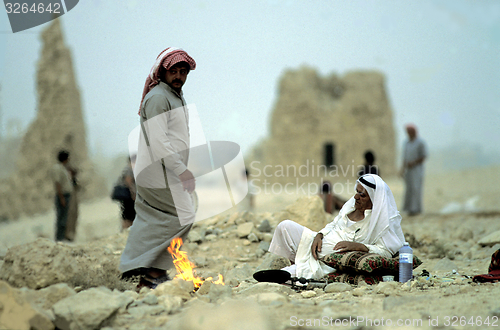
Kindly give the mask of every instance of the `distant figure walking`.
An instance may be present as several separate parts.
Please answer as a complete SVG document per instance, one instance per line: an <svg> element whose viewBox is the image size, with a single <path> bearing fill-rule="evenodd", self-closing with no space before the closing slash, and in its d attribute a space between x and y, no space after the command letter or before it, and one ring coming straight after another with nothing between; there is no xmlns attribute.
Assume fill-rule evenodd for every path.
<svg viewBox="0 0 500 330"><path fill-rule="evenodd" d="M358 177L360 177L366 174L375 174L379 176L380 176L379 170L377 165L375 165L375 156L373 152L369 150L367 151L366 151L364 155L365 161L363 168L358 172Z"/></svg>
<svg viewBox="0 0 500 330"><path fill-rule="evenodd" d="M55 187L56 225L55 241L61 241L65 239L68 213L73 190L73 185L71 179L71 174L69 170L69 152L62 150L59 153L57 158L59 162L52 167L52 178Z"/></svg>
<svg viewBox="0 0 500 330"><path fill-rule="evenodd" d="M73 188L69 205L68 210L68 214L65 235L65 239L69 241L74 241L76 234L76 230L78 219L78 193L79 187L77 179L78 170L73 167L69 166L67 168L70 174L72 184Z"/></svg>
<svg viewBox="0 0 500 330"><path fill-rule="evenodd" d="M242 173L241 180L238 180L235 186L236 191L237 190L238 194L242 194L244 191L248 191L245 197L238 205L238 211L253 211L255 206L255 197L256 193L255 188L251 178L250 180L251 175L248 169L245 168L245 171Z"/></svg>
<svg viewBox="0 0 500 330"><path fill-rule="evenodd" d="M412 124L406 125L406 130L409 138L405 143L403 153L403 161L401 173L405 181L406 190L403 210L407 212L411 217L422 212L422 199L424 170L424 162L427 155L426 146L423 140L417 136L417 130L416 126Z"/></svg>

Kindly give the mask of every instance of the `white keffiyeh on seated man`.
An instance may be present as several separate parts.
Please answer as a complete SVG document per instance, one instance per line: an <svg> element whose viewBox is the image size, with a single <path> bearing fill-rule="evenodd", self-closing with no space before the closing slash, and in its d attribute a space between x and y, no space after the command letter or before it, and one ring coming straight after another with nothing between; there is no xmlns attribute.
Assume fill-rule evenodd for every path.
<svg viewBox="0 0 500 330"><path fill-rule="evenodd" d="M372 174L367 174L357 180L355 188L356 192L354 196L347 201L333 221L317 233L305 227L290 220L282 221L276 228L269 250L271 252L290 259L294 265L283 268L294 276L307 278L319 279L336 270L323 263L319 259L334 252L361 251L379 254L385 257L392 257L402 246L405 240L401 226L401 218L392 193L389 187L379 176Z"/></svg>

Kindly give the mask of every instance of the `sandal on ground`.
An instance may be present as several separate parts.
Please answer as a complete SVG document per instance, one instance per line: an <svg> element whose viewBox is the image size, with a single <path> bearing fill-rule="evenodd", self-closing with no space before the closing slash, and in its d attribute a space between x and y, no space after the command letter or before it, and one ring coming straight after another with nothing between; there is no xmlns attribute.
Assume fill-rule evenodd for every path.
<svg viewBox="0 0 500 330"><path fill-rule="evenodd" d="M142 282L147 286L152 289L155 289L158 285L167 281L171 279L166 274L159 277L155 278L149 275L145 275L141 277L141 281L139 284Z"/></svg>

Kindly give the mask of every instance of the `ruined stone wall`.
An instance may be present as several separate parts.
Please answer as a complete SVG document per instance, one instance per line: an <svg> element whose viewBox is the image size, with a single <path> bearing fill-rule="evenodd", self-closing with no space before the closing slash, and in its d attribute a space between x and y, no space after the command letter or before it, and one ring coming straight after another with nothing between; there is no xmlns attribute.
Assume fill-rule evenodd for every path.
<svg viewBox="0 0 500 330"><path fill-rule="evenodd" d="M36 119L32 122L22 140L19 152L16 161L16 171L0 185L0 218L7 219L14 219L23 214L30 215L46 211L53 207L55 194L50 175L51 168L57 161L57 155L61 148L70 152L70 164L79 170L78 178L81 188L80 194L84 199L104 193L106 189L95 173L92 165L88 158L85 128L82 111L79 90L76 83L70 51L65 44L59 20L55 19L42 33L41 37L43 45L40 58L37 67L37 86L38 98Z"/></svg>
<svg viewBox="0 0 500 330"><path fill-rule="evenodd" d="M294 166L296 170L302 165L302 174L306 173L304 166L309 165L309 170L306 176L296 173L300 181L319 182L334 170L343 178L329 178L333 181L352 178L364 161L363 155L366 150L372 150L376 157L376 163L380 169L382 176L390 176L395 174L395 134L391 109L385 88L385 79L382 73L371 71L361 71L349 72L342 77L332 74L322 78L313 68L303 67L297 70L289 70L284 73L279 84L278 98L272 112L270 124L270 136L257 145L247 159L252 174L258 174L267 165L267 173L276 172L283 168L290 169L284 176L275 176L267 178L270 182L295 182L296 178L291 175ZM325 146L328 142L335 146L334 159L334 167L325 168Z"/></svg>

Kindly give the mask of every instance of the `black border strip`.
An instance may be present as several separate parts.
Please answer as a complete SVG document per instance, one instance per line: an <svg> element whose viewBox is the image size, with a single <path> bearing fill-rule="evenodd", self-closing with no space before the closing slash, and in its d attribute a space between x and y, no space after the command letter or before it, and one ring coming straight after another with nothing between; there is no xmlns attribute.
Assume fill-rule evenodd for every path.
<svg viewBox="0 0 500 330"><path fill-rule="evenodd" d="M373 189L376 189L376 185L372 183L369 182L362 177L360 177L359 180L360 182Z"/></svg>

